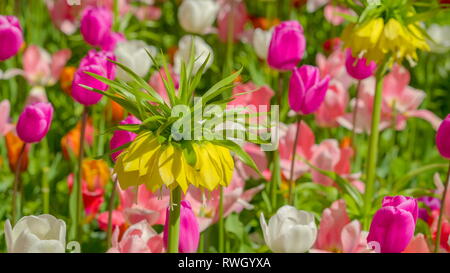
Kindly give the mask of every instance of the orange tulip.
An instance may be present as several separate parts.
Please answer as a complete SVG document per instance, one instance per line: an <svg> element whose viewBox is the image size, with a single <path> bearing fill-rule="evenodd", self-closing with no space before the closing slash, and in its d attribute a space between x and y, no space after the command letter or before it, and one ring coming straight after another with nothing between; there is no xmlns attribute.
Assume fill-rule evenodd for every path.
<svg viewBox="0 0 450 273"><path fill-rule="evenodd" d="M125 109L119 104L112 100L111 99L108 105L108 114L111 113L111 118L114 123L117 123L121 121L125 118Z"/></svg>
<svg viewBox="0 0 450 273"><path fill-rule="evenodd" d="M74 156L78 158L80 143L79 143L81 131L81 122L78 122L75 128L71 130L61 139L61 143L63 155L66 159L70 159L70 154L69 149ZM92 119L88 118L88 120L85 135L85 140L90 146L93 142L93 138L94 130L92 123Z"/></svg>
<svg viewBox="0 0 450 273"><path fill-rule="evenodd" d="M76 67L70 66L66 66L68 67L64 67L61 73L60 78L60 85L62 89L67 95L71 96L72 81L73 81L75 70L76 72Z"/></svg>
<svg viewBox="0 0 450 273"><path fill-rule="evenodd" d="M26 144L15 134L16 133L10 132L5 136L6 141L7 155L8 156L10 171L15 172L22 147ZM25 148L25 152L20 165L20 172L25 172L28 166L28 159L29 145Z"/></svg>
<svg viewBox="0 0 450 273"><path fill-rule="evenodd" d="M277 18L270 19L263 17L253 17L252 19L251 17L252 24L253 24L255 28L260 28L264 30L268 30L274 26L278 25L280 22L281 21Z"/></svg>
<svg viewBox="0 0 450 273"><path fill-rule="evenodd" d="M107 164L104 160L84 159L82 163L82 180L87 183L87 189L90 191L94 191L95 189L102 188L107 184L110 178L110 171Z"/></svg>

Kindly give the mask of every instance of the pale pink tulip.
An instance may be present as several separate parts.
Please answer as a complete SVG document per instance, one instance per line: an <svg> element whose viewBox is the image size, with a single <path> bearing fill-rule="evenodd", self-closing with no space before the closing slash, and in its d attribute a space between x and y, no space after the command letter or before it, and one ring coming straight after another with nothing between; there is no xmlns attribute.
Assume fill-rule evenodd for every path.
<svg viewBox="0 0 450 273"><path fill-rule="evenodd" d="M168 79L164 68L162 68L158 71L155 71L152 75L149 81L149 85L163 98L166 103L169 103L169 99L168 96L164 83L163 79L167 81ZM174 85L177 90L179 86L179 75L176 74L172 66L168 65L168 70L173 81L174 81Z"/></svg>
<svg viewBox="0 0 450 273"><path fill-rule="evenodd" d="M29 45L25 51L23 57L23 64L25 77L31 85L42 85L46 86L55 84L59 78L62 70L67 62L71 56L71 49L63 49L51 55L45 50L35 45Z"/></svg>
<svg viewBox="0 0 450 273"><path fill-rule="evenodd" d="M244 32L244 27L249 18L247 12L247 10L244 1L228 0L219 0L220 7L217 19L218 29L218 33L219 37L222 42L227 42L228 38L228 32L230 27L232 26L232 34L231 36L234 42L240 39L240 38Z"/></svg>
<svg viewBox="0 0 450 273"><path fill-rule="evenodd" d="M164 250L164 246L162 236L156 233L148 223L144 220L131 226L127 229L119 241L119 236L120 232L118 228L116 228L112 236L112 247L108 251L108 253L162 253Z"/></svg>
<svg viewBox="0 0 450 273"><path fill-rule="evenodd" d="M332 4L328 4L324 9L324 15L325 19L333 25L336 26L340 25L345 22L345 18L340 15L341 14L345 14L349 15L354 16L355 14L352 10L341 6L337 6Z"/></svg>
<svg viewBox="0 0 450 273"><path fill-rule="evenodd" d="M0 102L0 136L4 136L14 128L14 125L10 123L10 105L9 100L5 99Z"/></svg>
<svg viewBox="0 0 450 273"><path fill-rule="evenodd" d="M395 65L390 73L386 75L383 84L383 97L379 129L383 130L391 126L394 119L396 120L395 127L396 131L405 129L407 119L411 117L419 117L429 122L435 130L442 120L430 111L423 109L417 109L420 105L425 97L425 93L421 91L408 86L410 78L409 72L401 66ZM365 80L361 81L357 113L357 119L355 133L370 132L370 128L375 84L375 79L372 77ZM338 118L338 122L343 126L349 129L353 129L353 113L348 113L342 117ZM351 102L352 109L354 108L355 100Z"/></svg>
<svg viewBox="0 0 450 273"><path fill-rule="evenodd" d="M228 105L232 105L249 106L249 105L256 106L258 111L258 106L268 106L266 111L269 111L270 101L271 97L274 95L274 91L270 87L265 85L263 86L257 86L251 82L246 82L248 83L238 85L232 89L233 95L235 98L234 100L228 103ZM243 95L238 95L241 93L245 93L247 92L251 92Z"/></svg>
<svg viewBox="0 0 450 273"><path fill-rule="evenodd" d="M194 187L189 187L189 188L184 199L189 201L199 223L200 232L201 232L211 225L218 221L219 215L219 199L220 193L218 189L212 192L203 192L199 189ZM223 204L224 208L224 217L226 217L233 212L239 213L244 209L253 209L253 206L249 203L255 194L259 193L264 187L264 183L258 186L244 191L245 185L245 181L240 177L236 171L235 171L230 185L224 189L224 200Z"/></svg>
<svg viewBox="0 0 450 273"><path fill-rule="evenodd" d="M244 146L244 150L250 155L256 164L259 170L264 174L269 172L267 159L265 154L258 145L251 143L246 143ZM235 164L235 168L237 172L242 179L246 180L250 178L258 179L259 177L256 171L242 162L242 161L238 160Z"/></svg>
<svg viewBox="0 0 450 273"><path fill-rule="evenodd" d="M422 233L419 233L412 239L406 248L402 253L430 253L430 250L427 241Z"/></svg>
<svg viewBox="0 0 450 273"><path fill-rule="evenodd" d="M328 208L323 211L319 228L317 240L315 246L310 252L337 252L352 253L371 252L367 245L367 232L362 231L361 224L356 220L352 221L351 222L346 210L346 205L344 200L337 200Z"/></svg>
<svg viewBox="0 0 450 273"><path fill-rule="evenodd" d="M340 49L342 48L337 48L327 57L320 53L316 55L316 63L319 68L321 76L322 77L329 75L331 79L340 82L345 90L347 90L354 83L354 79L348 74L345 67L345 63L346 59L345 52Z"/></svg>
<svg viewBox="0 0 450 273"><path fill-rule="evenodd" d="M338 127L339 125L337 119L342 116L346 113L346 109L349 101L349 97L348 92L339 81L331 80L324 101L315 113L315 119L317 124L322 127Z"/></svg>

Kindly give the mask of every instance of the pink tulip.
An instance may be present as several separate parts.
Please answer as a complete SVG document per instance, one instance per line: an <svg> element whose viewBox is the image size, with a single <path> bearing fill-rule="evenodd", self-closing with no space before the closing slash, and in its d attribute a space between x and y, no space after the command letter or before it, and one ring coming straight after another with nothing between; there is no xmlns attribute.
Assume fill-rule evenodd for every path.
<svg viewBox="0 0 450 273"><path fill-rule="evenodd" d="M325 19L333 25L336 26L340 25L345 22L345 18L340 15L341 14L353 15L354 17L355 13L352 10L341 6L336 6L332 4L328 4L324 9L324 15Z"/></svg>
<svg viewBox="0 0 450 273"><path fill-rule="evenodd" d="M383 82L383 97L381 113L380 131L393 126L392 123L395 117L396 122L394 126L396 130L404 130L406 126L406 121L411 117L417 117L428 121L436 130L441 122L440 118L430 111L418 108L426 96L425 92L413 88L409 86L410 76L408 71L404 68L398 65L394 65L391 72L386 75ZM357 112L356 133L370 132L370 129L375 82L375 77L369 77L361 82ZM353 113L349 113L338 119L339 124L349 129L353 128ZM355 101L350 102L354 105Z"/></svg>
<svg viewBox="0 0 450 273"><path fill-rule="evenodd" d="M379 244L381 253L398 253L403 251L408 245L414 235L415 226L418 213L418 207L417 202L414 198L401 196L396 196L394 197L386 197L383 201L382 208L376 212L372 220L367 241L369 242L375 242Z"/></svg>
<svg viewBox="0 0 450 273"><path fill-rule="evenodd" d="M345 115L347 106L349 101L349 95L347 90L343 86L339 81L331 80L329 84L328 89L324 101L315 113L315 119L317 124L322 127L338 127L339 125L337 119Z"/></svg>
<svg viewBox="0 0 450 273"><path fill-rule="evenodd" d="M341 83L344 89L348 90L348 88L352 85L354 81L352 77L347 73L345 66L346 57L345 56L345 52L342 51L340 47L338 47L327 57L320 53L316 55L316 63L320 71L321 77L326 77L324 76L329 75L331 79L337 81Z"/></svg>
<svg viewBox="0 0 450 273"><path fill-rule="evenodd" d="M10 116L9 118L10 110L10 105L9 101L5 99L0 102L0 136L4 136L14 128L15 127L11 124L10 123Z"/></svg>
<svg viewBox="0 0 450 273"><path fill-rule="evenodd" d="M123 130L115 130L110 142L110 149L113 150L132 141L136 138L137 134L129 131ZM120 122L121 125L130 124L140 124L141 122L140 120L135 117L131 115L126 118ZM111 154L112 161L116 161L117 156L123 151L121 150Z"/></svg>
<svg viewBox="0 0 450 273"><path fill-rule="evenodd" d="M306 41L304 36L302 27L298 21L284 21L275 27L269 47L267 63L273 68L280 70L290 70L294 69L303 57L306 46Z"/></svg>
<svg viewBox="0 0 450 273"><path fill-rule="evenodd" d="M270 87L265 85L263 86L256 86L253 82L249 82L244 84L240 84L233 88L232 92L235 98L235 99L226 105L231 105L250 106L250 105L258 107L261 106L268 106L267 110L269 110L270 102L271 99L274 94L274 92ZM243 95L238 95L241 93L245 93L247 92L251 92Z"/></svg>
<svg viewBox="0 0 450 273"><path fill-rule="evenodd" d="M436 136L436 145L440 154L444 157L450 160L450 113L442 122L438 129Z"/></svg>
<svg viewBox="0 0 450 273"><path fill-rule="evenodd" d="M23 65L24 69L25 77L31 85L52 85L57 82L60 76L62 70L67 62L71 56L71 49L64 49L57 52L50 56L48 52L41 48L35 45L29 45L25 51L23 57Z"/></svg>
<svg viewBox="0 0 450 273"><path fill-rule="evenodd" d="M219 37L222 42L228 42L228 34L229 28L232 24L232 38L234 42L240 38L244 31L244 26L248 20L248 16L245 4L244 2L239 2L235 0L222 0L217 19L218 29L218 33Z"/></svg>
<svg viewBox="0 0 450 273"><path fill-rule="evenodd" d="M200 235L198 222L189 202L185 200L181 201L180 214L180 220L179 243L179 253L187 253L196 252L198 247L199 239ZM164 243L167 247L168 234L169 214L169 208L167 208L166 219L164 230L164 235L163 237Z"/></svg>
<svg viewBox="0 0 450 273"><path fill-rule="evenodd" d="M110 33L104 35L99 45L102 50L107 51L114 51L116 47L117 43L118 43L125 40L125 36L121 33L113 32L108 32Z"/></svg>
<svg viewBox="0 0 450 273"><path fill-rule="evenodd" d="M377 67L375 62L371 61L368 65L367 60L364 58L356 58L352 56L351 48L346 51L346 60L345 64L347 71L347 73L357 80L362 80L372 76L375 71Z"/></svg>
<svg viewBox="0 0 450 273"><path fill-rule="evenodd" d="M120 229L125 226L125 221L124 216L122 212L117 210L113 210L112 213L112 217L111 221L112 225L112 230L116 230L116 228ZM100 229L104 231L108 231L109 213L108 211L99 214L97 218L97 221Z"/></svg>
<svg viewBox="0 0 450 273"><path fill-rule="evenodd" d="M404 251L401 252L403 253L431 253L426 239L422 233L419 233L412 239Z"/></svg>
<svg viewBox="0 0 450 273"><path fill-rule="evenodd" d="M189 188L184 199L189 201L198 221L200 230L203 231L211 225L217 222L219 218L219 203L220 191L216 190L212 192L204 192L194 187L189 187ZM254 196L264 188L264 184L245 190L245 180L240 175L238 171L234 171L232 179L228 187L224 188L224 218L234 212L239 213L244 209L253 209L253 206L249 203Z"/></svg>
<svg viewBox="0 0 450 273"><path fill-rule="evenodd" d="M27 105L19 117L17 124L16 130L18 135L23 141L28 143L39 142L47 133L50 127L53 115L53 106L49 103L36 103Z"/></svg>
<svg viewBox="0 0 450 273"><path fill-rule="evenodd" d="M105 8L95 7L87 7L83 12L81 22L81 26L80 30L83 37L86 42L93 46L100 46L103 39L107 35L111 32L112 23L113 19L113 15L111 11Z"/></svg>
<svg viewBox="0 0 450 273"><path fill-rule="evenodd" d="M289 102L291 109L304 115L310 114L318 109L325 97L330 77L326 76L322 79L318 78L320 77L319 69L316 67L308 65L304 65L301 67L293 70L289 85Z"/></svg>
<svg viewBox="0 0 450 273"><path fill-rule="evenodd" d="M108 59L114 59L113 53L108 52L91 50L80 62L79 67L76 72L72 84L72 97L78 102L87 106L95 104L102 98L101 94L86 89L79 84L81 84L100 90L105 91L108 86L104 83L85 73L87 71L110 79L114 79L115 69L115 65L108 61Z"/></svg>
<svg viewBox="0 0 450 273"><path fill-rule="evenodd" d="M367 235L367 232L362 231L361 224L356 220L352 221L351 222L346 210L346 205L344 200L337 200L328 208L323 211L322 215L315 247L309 252L335 252L352 253L371 252L368 248L366 239Z"/></svg>
<svg viewBox="0 0 450 273"><path fill-rule="evenodd" d="M119 239L120 232L119 228L116 228L113 234L112 239L112 247L108 251L108 253L162 253L164 249L163 241L160 235L158 235L146 221L142 221L131 226L124 232L123 236Z"/></svg>
<svg viewBox="0 0 450 273"><path fill-rule="evenodd" d="M244 146L244 150L251 156L258 168L262 173L269 171L267 159L265 154L258 145L251 143L246 143ZM245 164L241 161L237 161L235 164L235 167L238 171L239 175L242 179L246 180L250 178L259 179L259 174L250 167Z"/></svg>
<svg viewBox="0 0 450 273"><path fill-rule="evenodd" d="M159 71L155 71L152 75L150 79L149 84L164 100L166 103L170 103L163 79L167 81L167 76L163 67ZM168 70L172 79L174 82L175 88L178 89L179 85L179 75L176 74L171 65L168 65Z"/></svg>
<svg viewBox="0 0 450 273"><path fill-rule="evenodd" d="M6 16L0 15L0 61L3 61L17 54L22 45L23 41L23 37L22 30L19 20L14 16Z"/></svg>

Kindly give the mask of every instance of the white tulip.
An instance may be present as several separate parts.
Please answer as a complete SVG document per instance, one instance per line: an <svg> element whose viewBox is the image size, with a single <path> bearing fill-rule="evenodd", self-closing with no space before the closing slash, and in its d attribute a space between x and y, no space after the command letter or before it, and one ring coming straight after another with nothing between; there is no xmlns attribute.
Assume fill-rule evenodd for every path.
<svg viewBox="0 0 450 273"><path fill-rule="evenodd" d="M25 216L20 219L12 229L9 219L5 223L5 234L8 253L64 253L66 245L65 241L66 233L66 225L64 221L56 218L54 216L47 214L36 216Z"/></svg>
<svg viewBox="0 0 450 273"><path fill-rule="evenodd" d="M180 74L181 70L181 65L184 61L185 65L187 65L190 59L191 45L195 46L194 47L194 60L193 73L196 73L202 65L206 60L209 54L208 62L206 63L204 71L206 71L211 65L213 63L214 55L213 49L200 37L191 35L185 35L180 39L179 43L179 47L174 57L174 67L175 73Z"/></svg>
<svg viewBox="0 0 450 273"><path fill-rule="evenodd" d="M254 30L252 42L255 52L258 57L262 59L267 59L268 51L270 43L272 36L272 29L267 31L265 31L259 28L258 28Z"/></svg>
<svg viewBox="0 0 450 273"><path fill-rule="evenodd" d="M185 31L198 34L205 34L215 21L219 7L219 6L215 1L211 0L184 0L180 6L178 10L178 17L180 24Z"/></svg>
<svg viewBox="0 0 450 273"><path fill-rule="evenodd" d="M267 245L273 252L280 253L302 253L307 251L311 248L315 241L317 236L317 228L314 221L314 217L311 213L297 209L287 205L280 208L275 215L270 218L268 226L262 213L260 217L260 221L265 241Z"/></svg>
<svg viewBox="0 0 450 273"><path fill-rule="evenodd" d="M432 24L427 30L428 35L433 39L429 43L431 51L438 53L443 53L447 52L450 48L450 26L443 26L435 24Z"/></svg>
<svg viewBox="0 0 450 273"><path fill-rule="evenodd" d="M146 50L153 56L157 55L156 54L156 48L152 46L147 45L144 41L136 40L129 41L123 41L118 43L114 52L118 62L123 64L128 67L134 72L141 77L145 76L153 63L149 56L147 55ZM125 71L118 67L116 73L116 77L124 81L131 81L132 79Z"/></svg>

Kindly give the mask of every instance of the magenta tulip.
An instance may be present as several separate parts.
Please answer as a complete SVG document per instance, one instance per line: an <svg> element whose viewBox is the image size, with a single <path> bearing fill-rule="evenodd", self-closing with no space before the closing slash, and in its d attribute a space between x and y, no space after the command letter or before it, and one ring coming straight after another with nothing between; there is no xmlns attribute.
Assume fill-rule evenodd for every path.
<svg viewBox="0 0 450 273"><path fill-rule="evenodd" d="M44 103L40 102L27 105L19 117L17 124L16 130L18 135L24 142L28 143L39 142L47 133L50 127L52 121L53 113L53 106L49 103Z"/></svg>
<svg viewBox="0 0 450 273"><path fill-rule="evenodd" d="M110 34L113 20L113 14L108 9L99 7L88 7L83 11L80 30L83 37L86 42L93 46L100 46L101 43L105 36Z"/></svg>
<svg viewBox="0 0 450 273"><path fill-rule="evenodd" d="M22 29L20 23L16 17L12 16L4 16L0 15L0 61L3 61L15 55L20 49L23 42L23 38Z"/></svg>
<svg viewBox="0 0 450 273"><path fill-rule="evenodd" d="M439 127L437 131L436 138L436 143L438 150L441 155L442 156L448 159L450 159L450 113L442 122Z"/></svg>
<svg viewBox="0 0 450 273"><path fill-rule="evenodd" d="M132 141L136 138L137 134L129 131L123 130L115 130L110 142L110 149L113 150ZM120 122L121 125L130 124L140 124L141 122L140 120L135 117L131 115L126 118ZM116 161L117 156L119 156L122 151L122 150L110 154L113 161Z"/></svg>
<svg viewBox="0 0 450 273"><path fill-rule="evenodd" d="M309 114L317 110L323 101L325 97L330 79L329 75L320 80L320 73L318 68L310 65L304 65L299 68L295 68L292 72L289 85L289 102L291 109L304 115Z"/></svg>
<svg viewBox="0 0 450 273"><path fill-rule="evenodd" d="M125 40L125 36L121 33L113 32L111 32L106 35L105 34L100 44L100 48L105 51L114 51L116 47L117 43Z"/></svg>
<svg viewBox="0 0 450 273"><path fill-rule="evenodd" d="M346 53L346 60L345 64L346 68L348 74L355 79L360 80L362 80L372 76L375 71L377 67L375 61L371 61L368 65L367 60L364 58L356 58L352 56L352 54L351 49L348 49Z"/></svg>
<svg viewBox="0 0 450 273"><path fill-rule="evenodd" d="M116 70L115 68L115 64L107 60L113 60L115 61L116 59L113 53L108 51L102 51L90 50L86 56L80 61L80 63L79 67L90 65L99 65L101 66L105 69L106 73L106 77L111 80L114 79Z"/></svg>
<svg viewBox="0 0 450 273"><path fill-rule="evenodd" d="M271 40L268 53L268 63L272 68L280 70L290 70L294 69L303 57L306 45L306 41L303 33L303 29L299 22L295 21L285 21L275 27Z"/></svg>
<svg viewBox="0 0 450 273"><path fill-rule="evenodd" d="M181 201L180 214L180 220L179 243L179 253L187 253L196 252L198 247L199 239L200 235L198 222L189 202L190 201L185 200ZM163 237L164 243L167 249L168 239L169 211L169 208L167 208L166 213L166 218Z"/></svg>
<svg viewBox="0 0 450 273"><path fill-rule="evenodd" d="M382 253L400 253L405 249L414 235L415 226L418 214L418 209L417 200L413 198L401 196L396 196L394 197L384 197L382 208L377 211L373 217L369 232L367 239L368 243L374 242L379 244L381 254Z"/></svg>
<svg viewBox="0 0 450 273"><path fill-rule="evenodd" d="M106 77L106 72L102 66L96 65L90 65L81 67L76 71L72 85L72 97L78 102L86 106L92 105L97 103L102 98L102 94L97 93L89 90L79 85L81 84L100 90L105 91L108 86L104 83L100 81L85 73L85 72L89 72Z"/></svg>

